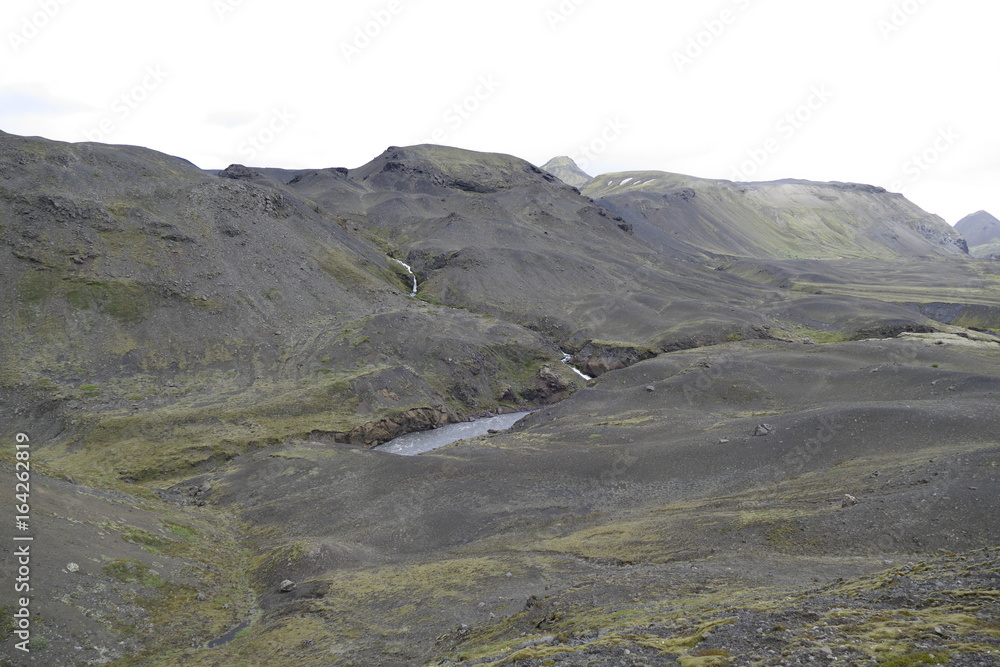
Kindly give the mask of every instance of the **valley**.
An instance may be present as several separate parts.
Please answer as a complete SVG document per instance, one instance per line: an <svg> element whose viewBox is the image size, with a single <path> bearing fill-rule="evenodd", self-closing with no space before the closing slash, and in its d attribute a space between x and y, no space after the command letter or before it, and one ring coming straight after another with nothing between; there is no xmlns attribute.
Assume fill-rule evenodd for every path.
<svg viewBox="0 0 1000 667"><path fill-rule="evenodd" d="M866 184L797 182L733 183L646 170L589 177L566 157L539 168L517 157L437 146L391 147L362 167L288 170L238 165L214 172L145 148L59 142L0 133L1 437L31 436L34 647L29 659L14 648L12 591L0 593L0 662L47 665L794 665L834 659L841 664L1000 664L998 479L1000 416L1000 266L948 224L898 195ZM396 437L499 414L529 413L515 424L410 457L379 450ZM14 551L4 547L0 571L16 570ZM0 478L13 489L15 469L5 462Z"/></svg>

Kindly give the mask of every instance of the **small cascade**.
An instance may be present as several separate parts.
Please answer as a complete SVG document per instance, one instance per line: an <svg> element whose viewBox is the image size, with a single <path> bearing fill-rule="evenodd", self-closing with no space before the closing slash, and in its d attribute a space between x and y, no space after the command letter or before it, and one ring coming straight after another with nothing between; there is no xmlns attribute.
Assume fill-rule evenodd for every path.
<svg viewBox="0 0 1000 667"><path fill-rule="evenodd" d="M418 287L418 283L417 278L412 269L411 266L404 262L395 258L389 258L391 259L405 268L408 272L412 278L412 290L410 296L412 297L417 295Z"/></svg>
<svg viewBox="0 0 1000 667"><path fill-rule="evenodd" d="M588 381L593 380L594 378L585 374L569 362L572 360L572 355L567 353L563 352L563 357L562 362L568 366L577 374L584 379Z"/></svg>

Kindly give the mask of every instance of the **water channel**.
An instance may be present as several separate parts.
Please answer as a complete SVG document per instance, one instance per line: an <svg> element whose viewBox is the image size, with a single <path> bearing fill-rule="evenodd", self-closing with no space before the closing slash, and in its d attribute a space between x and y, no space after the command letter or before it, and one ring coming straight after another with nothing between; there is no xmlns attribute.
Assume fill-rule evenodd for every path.
<svg viewBox="0 0 1000 667"><path fill-rule="evenodd" d="M407 456L412 456L440 448L458 441L487 434L492 430L499 431L508 429L531 412L518 412L446 425L436 429L406 434L374 448L374 450Z"/></svg>

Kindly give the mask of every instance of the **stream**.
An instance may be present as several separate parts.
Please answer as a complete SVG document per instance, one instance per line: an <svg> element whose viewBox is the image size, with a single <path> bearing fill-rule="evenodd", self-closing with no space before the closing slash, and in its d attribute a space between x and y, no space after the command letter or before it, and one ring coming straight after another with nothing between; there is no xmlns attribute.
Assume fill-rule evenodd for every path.
<svg viewBox="0 0 1000 667"><path fill-rule="evenodd" d="M412 278L412 288L410 296L415 297L418 292L418 280L410 265L396 258L390 257L388 258L404 267ZM568 366L578 375L585 380L589 381L595 379L585 374L570 363L573 356L562 350L563 356L562 362Z"/></svg>
<svg viewBox="0 0 1000 667"><path fill-rule="evenodd" d="M510 428L518 421L531 412L519 412L497 416L482 418L469 422L450 424L436 429L411 433L398 437L373 449L378 451L407 456L412 456L437 449L458 441L487 434L491 430L502 431Z"/></svg>
<svg viewBox="0 0 1000 667"><path fill-rule="evenodd" d="M510 428L518 421L531 412L527 411L477 419L472 421L446 425L440 428L406 434L374 448L374 450L405 456L413 456L440 448L458 441L487 434L491 430L502 431ZM418 291L418 280L410 265L396 258L388 258L404 267L412 278L412 288L410 296L415 297ZM572 355L563 352L563 362L583 379L589 381L593 379L571 364Z"/></svg>
<svg viewBox="0 0 1000 667"><path fill-rule="evenodd" d="M215 648L227 644L235 639L237 634L249 628L252 624L252 620L248 620L235 627L225 634L213 640L207 644L207 648Z"/></svg>

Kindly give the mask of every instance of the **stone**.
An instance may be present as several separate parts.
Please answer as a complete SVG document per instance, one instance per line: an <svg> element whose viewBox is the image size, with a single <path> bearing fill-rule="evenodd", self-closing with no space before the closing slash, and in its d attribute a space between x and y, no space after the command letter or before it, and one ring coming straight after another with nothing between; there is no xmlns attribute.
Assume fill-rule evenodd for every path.
<svg viewBox="0 0 1000 667"><path fill-rule="evenodd" d="M759 424L754 430L752 435L758 437L767 436L775 431L775 426L768 424Z"/></svg>
<svg viewBox="0 0 1000 667"><path fill-rule="evenodd" d="M80 567L78 564L71 562L66 567L67 571L71 573L75 573L79 571Z"/></svg>
<svg viewBox="0 0 1000 667"><path fill-rule="evenodd" d="M858 499L852 495L848 494L845 494L842 503L842 507L845 508L853 506L859 503Z"/></svg>
<svg viewBox="0 0 1000 667"><path fill-rule="evenodd" d="M296 585L293 581L286 579L281 582L278 589L280 593L285 593L290 592L295 589Z"/></svg>

